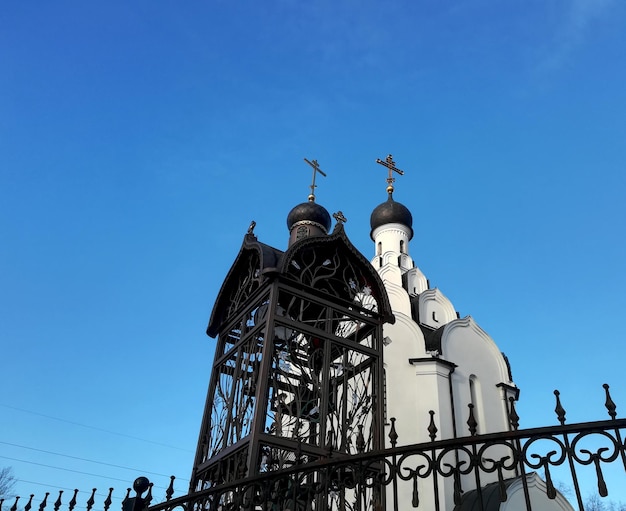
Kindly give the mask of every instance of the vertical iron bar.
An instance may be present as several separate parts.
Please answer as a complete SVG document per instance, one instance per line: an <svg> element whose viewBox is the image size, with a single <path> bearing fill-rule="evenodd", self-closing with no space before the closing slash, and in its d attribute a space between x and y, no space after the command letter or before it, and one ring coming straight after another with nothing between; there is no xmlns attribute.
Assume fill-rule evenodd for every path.
<svg viewBox="0 0 626 511"><path fill-rule="evenodd" d="M517 463L519 466L519 473L521 477L524 496L527 511L532 511L529 490L526 476L525 463L520 439L519 438L514 441L514 446ZM519 427L519 416L515 409L515 397L509 396L510 408L508 415L510 425L514 431L517 431ZM517 468L516 469L516 473L518 473Z"/></svg>
<svg viewBox="0 0 626 511"><path fill-rule="evenodd" d="M271 375L273 354L275 347L274 339L276 310L280 294L277 280L271 284L269 296L265 293L258 299L263 302L263 297L268 296L268 309L264 319L265 323L262 330L263 334L263 346L261 352L261 362L258 366L258 375L255 393L256 408L249 434L247 461L248 475L255 475L259 473L259 461L261 453L259 437L264 432L267 413L268 401L270 397L272 374Z"/></svg>
<svg viewBox="0 0 626 511"><path fill-rule="evenodd" d="M437 435L438 429L435 424L434 420L435 412L432 410L429 411L430 419L428 429L430 440L433 445L431 452L431 472L433 475L433 493L435 501L435 511L440 511L439 486L438 481L439 469L437 463L437 453L434 444ZM455 449L455 457L458 461L458 456Z"/></svg>
<svg viewBox="0 0 626 511"><path fill-rule="evenodd" d="M478 458L477 445L472 443L472 462L474 465L474 472L477 495L480 509L484 509L480 472L481 460ZM470 434L472 437L476 436L478 423L477 422L473 412L474 406L472 403L468 403L469 417L467 422Z"/></svg>
<svg viewBox="0 0 626 511"><path fill-rule="evenodd" d="M617 413L616 412L616 406L612 399L610 395L609 389L609 385L605 383L603 387L605 391L606 400L605 405L612 420L616 420ZM616 437L618 442L619 450L624 467L626 470L626 455L622 447L623 445L621 435L619 428L615 428Z"/></svg>
<svg viewBox="0 0 626 511"><path fill-rule="evenodd" d="M398 475L397 461L397 457L395 453L395 448L397 444L398 436L395 427L396 417L390 418L391 426L389 436L391 448L394 449L392 456L392 475L393 501L394 511L399 511L398 504L398 483L397 479Z"/></svg>
<svg viewBox="0 0 626 511"><path fill-rule="evenodd" d="M324 308L324 313L326 338L323 343L323 362L319 380L322 382L322 387L318 389L320 402L320 441L328 437L329 421L321 419L328 416L330 408L329 398L330 394L330 373L331 355L333 344L329 334L333 334L332 329L332 316L334 312L330 306L322 305ZM340 439L338 434L336 440L338 449L346 448L347 442L345 429L347 410L347 405L345 387L346 378L344 372L344 393L342 403L341 416L341 420L338 426L341 429L337 433L341 435ZM337 408L339 403L334 403Z"/></svg>
<svg viewBox="0 0 626 511"><path fill-rule="evenodd" d="M566 453L574 486L577 501L580 511L584 511L584 507L574 461L573 454L569 440L569 437L567 433L563 433L563 438L566 449ZM560 393L558 390L554 390L556 402L555 412L561 425L564 425L566 420L566 412L561 403L560 398Z"/></svg>

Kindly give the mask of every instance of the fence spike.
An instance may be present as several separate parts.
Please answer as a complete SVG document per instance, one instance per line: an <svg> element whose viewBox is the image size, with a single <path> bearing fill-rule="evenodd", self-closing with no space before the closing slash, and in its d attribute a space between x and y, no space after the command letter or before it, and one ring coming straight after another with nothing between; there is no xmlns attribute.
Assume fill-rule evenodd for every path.
<svg viewBox="0 0 626 511"><path fill-rule="evenodd" d="M32 506L32 501L34 497L34 494L31 494L28 502L24 508L24 511L30 511L30 510Z"/></svg>
<svg viewBox="0 0 626 511"><path fill-rule="evenodd" d="M174 493L174 484L175 476L173 475L171 476L170 477L170 483L166 491L166 499L167 501L171 500L172 497ZM298 445L301 450L300 440L299 438L299 440ZM298 459L298 456L295 457Z"/></svg>
<svg viewBox="0 0 626 511"><path fill-rule="evenodd" d="M114 489L113 487L109 488L109 492L107 497L104 502L104 511L108 511L109 508L112 503L112 493Z"/></svg>
<svg viewBox="0 0 626 511"><path fill-rule="evenodd" d="M616 405L613 401L610 395L609 389L609 385L605 383L604 385L603 383L603 388L605 389L605 393L606 397L605 406L606 407L611 418L614 420L616 419Z"/></svg>
<svg viewBox="0 0 626 511"><path fill-rule="evenodd" d="M54 511L58 511L62 504L61 498L63 493L63 490L59 490L59 494L57 499L54 504Z"/></svg>
<svg viewBox="0 0 626 511"><path fill-rule="evenodd" d="M397 445L398 435L395 428L395 423L396 419L397 418L394 417L390 418L391 424L391 426L390 431L388 436L390 440L391 446L394 447Z"/></svg>
<svg viewBox="0 0 626 511"><path fill-rule="evenodd" d="M438 429L435 424L434 419L435 412L432 410L429 411L430 416L430 420L428 428L429 435L432 442L434 442L436 438L438 430Z"/></svg>
<svg viewBox="0 0 626 511"><path fill-rule="evenodd" d="M471 402L469 405L468 403L469 413L469 417L467 421L467 426L468 424L470 434L471 436L475 436L477 432L477 425L478 425L474 415L474 406Z"/></svg>
<svg viewBox="0 0 626 511"><path fill-rule="evenodd" d="M566 412L564 408L562 406L560 399L560 393L558 390L554 390L554 394L556 398L556 403L555 412L561 425L564 425L566 420Z"/></svg>
<svg viewBox="0 0 626 511"><path fill-rule="evenodd" d="M79 491L78 489L74 489L74 494L70 502L69 503L69 511L73 511L73 510L77 503L77 495Z"/></svg>
<svg viewBox="0 0 626 511"><path fill-rule="evenodd" d="M93 487L91 495L86 504L87 506L87 511L90 511L93 507L95 503L95 493L97 489Z"/></svg>
<svg viewBox="0 0 626 511"><path fill-rule="evenodd" d="M19 496L16 496L15 501L11 508L10 507L10 511L17 511L17 504L20 498Z"/></svg>
<svg viewBox="0 0 626 511"><path fill-rule="evenodd" d="M44 499L40 504L39 507L39 511L44 511L44 510L47 505L47 500L50 493L46 491Z"/></svg>

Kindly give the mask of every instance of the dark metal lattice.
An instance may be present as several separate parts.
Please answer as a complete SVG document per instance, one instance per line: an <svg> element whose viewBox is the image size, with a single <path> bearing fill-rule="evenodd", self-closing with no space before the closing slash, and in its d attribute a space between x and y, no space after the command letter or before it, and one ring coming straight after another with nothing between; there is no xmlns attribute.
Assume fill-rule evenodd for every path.
<svg viewBox="0 0 626 511"><path fill-rule="evenodd" d="M382 406L377 399L382 391L382 319L378 297L387 297L367 262L356 257L341 232L333 238L307 239L294 246L281 260L282 270L263 273L255 250L244 251L229 275L227 315L221 326L191 487L192 491L199 491L245 477L286 469L303 460L310 462L321 459L331 452L356 453L382 448Z"/></svg>

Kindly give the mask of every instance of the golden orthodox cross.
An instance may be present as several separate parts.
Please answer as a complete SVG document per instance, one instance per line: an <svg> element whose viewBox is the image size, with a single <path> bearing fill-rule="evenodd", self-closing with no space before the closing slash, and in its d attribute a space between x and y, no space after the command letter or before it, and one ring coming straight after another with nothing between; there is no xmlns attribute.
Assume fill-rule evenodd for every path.
<svg viewBox="0 0 626 511"><path fill-rule="evenodd" d="M306 158L304 158L304 161L313 168L313 172L311 188L311 193L308 198L311 202L315 202L315 190L316 186L315 182L318 171L322 176L326 177L326 175L319 167L317 160L310 161Z"/></svg>
<svg viewBox="0 0 626 511"><path fill-rule="evenodd" d="M393 183L395 182L395 178L393 176L393 171L400 175L404 175L404 171L396 167L391 154L389 154L384 161L380 159L376 159L376 163L380 164L388 169L388 176L387 180L388 185L387 190L388 193L392 193L394 190Z"/></svg>

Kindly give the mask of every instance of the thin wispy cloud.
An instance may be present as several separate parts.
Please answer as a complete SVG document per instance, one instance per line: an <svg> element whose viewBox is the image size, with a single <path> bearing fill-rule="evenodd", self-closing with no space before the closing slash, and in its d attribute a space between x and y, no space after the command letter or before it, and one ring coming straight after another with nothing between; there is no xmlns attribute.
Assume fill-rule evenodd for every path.
<svg viewBox="0 0 626 511"><path fill-rule="evenodd" d="M557 70L570 63L575 57L576 51L583 46L593 31L598 29L600 22L609 18L613 9L617 4L615 0L571 0L564 3L566 9L562 16L562 21L557 27L550 47L540 62L539 69L545 71L552 71Z"/></svg>

